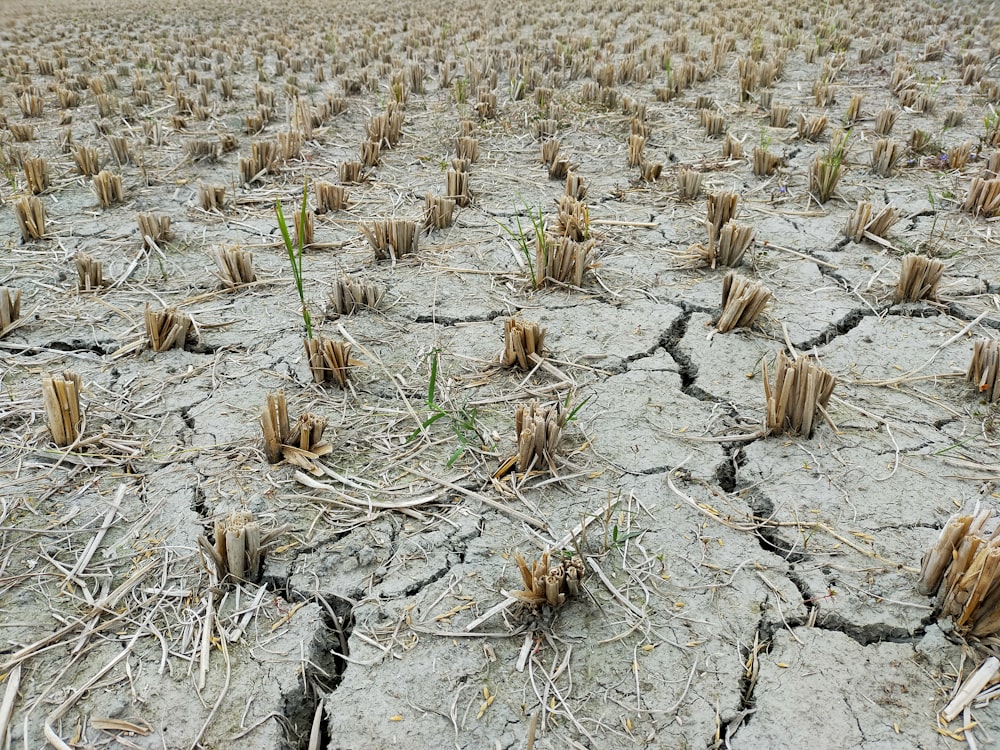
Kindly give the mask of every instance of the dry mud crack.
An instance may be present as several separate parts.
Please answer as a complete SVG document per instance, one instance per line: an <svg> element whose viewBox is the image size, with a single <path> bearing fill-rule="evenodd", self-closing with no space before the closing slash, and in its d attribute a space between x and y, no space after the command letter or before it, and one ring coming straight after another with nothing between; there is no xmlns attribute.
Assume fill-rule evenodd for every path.
<svg viewBox="0 0 1000 750"><path fill-rule="evenodd" d="M1000 172L1000 19L992 3L681 3L485 4L260 4L125 2L0 3L0 443L0 747L245 748L921 748L996 747L1000 712L985 700L947 726L937 718L953 689L997 644L963 641L915 588L921 557L954 511L996 506L999 458L995 406L964 380L975 338L995 338L1000 322L994 204L966 198ZM765 435L764 373L781 353L813 356L837 378L833 397L813 436ZM580 594L556 609L502 604L522 586L515 555L533 560L555 543L586 570ZM284 392L293 422L306 412L325 419L329 453L269 464L260 422L268 395ZM249 511L270 540L256 581L221 581L208 553L233 511ZM532 400L575 410L549 463L497 471L516 452L515 408ZM58 447L44 409L43 377L69 372L81 378L80 439ZM727 270L766 286L773 298L750 327L716 331ZM347 386L314 382L304 352L303 301L316 335L352 345ZM726 230L753 234L735 268L709 267L708 208L733 194L737 209ZM542 355L522 371L501 363L509 318L544 328ZM910 254L944 264L926 297L896 303L897 282ZM293 236L304 188L311 238L301 256L301 297L274 210L279 200ZM144 320L171 307L192 320L174 348L153 352ZM330 297L342 280L382 292L375 309L336 311ZM895 223L848 228L865 205L896 208ZM254 273L227 286L218 259L238 250ZM417 243L378 241L378 221L401 232L406 220L417 224ZM581 260L555 269L560 247Z"/></svg>

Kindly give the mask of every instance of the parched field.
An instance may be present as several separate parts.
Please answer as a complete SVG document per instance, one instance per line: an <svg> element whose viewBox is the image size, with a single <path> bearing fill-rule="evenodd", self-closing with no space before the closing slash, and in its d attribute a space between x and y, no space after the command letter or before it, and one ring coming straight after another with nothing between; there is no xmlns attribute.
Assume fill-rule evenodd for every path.
<svg viewBox="0 0 1000 750"><path fill-rule="evenodd" d="M995 508L1000 467L994 395L1000 303L994 216L1000 214L1000 20L992 3L489 3L76 3L0 3L0 498L0 748L884 748L988 748L1000 741L992 684L980 685L946 719L940 714L962 682L996 652L993 518L980 529L992 562L960 577L961 550L937 598L919 588L921 561L951 517Z"/></svg>

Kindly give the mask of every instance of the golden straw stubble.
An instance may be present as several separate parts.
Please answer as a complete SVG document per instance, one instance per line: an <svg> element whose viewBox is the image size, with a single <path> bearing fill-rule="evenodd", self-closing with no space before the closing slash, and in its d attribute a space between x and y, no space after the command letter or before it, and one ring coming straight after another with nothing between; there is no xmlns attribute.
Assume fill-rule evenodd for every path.
<svg viewBox="0 0 1000 750"><path fill-rule="evenodd" d="M49 430L57 446L64 447L71 445L79 438L81 423L81 414L79 398L81 389L80 376L70 371L66 371L60 376L45 376L42 380L42 391Z"/></svg>

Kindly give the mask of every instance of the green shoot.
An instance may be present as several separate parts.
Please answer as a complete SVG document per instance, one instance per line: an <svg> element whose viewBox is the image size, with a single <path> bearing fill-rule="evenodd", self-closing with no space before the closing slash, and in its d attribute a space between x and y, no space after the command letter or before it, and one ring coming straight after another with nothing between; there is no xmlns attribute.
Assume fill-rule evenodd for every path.
<svg viewBox="0 0 1000 750"><path fill-rule="evenodd" d="M451 454L446 464L450 468L465 453L468 448L479 440L479 434L476 428L477 409L460 408L456 414L449 411L436 402L439 361L439 350L435 349L430 354L430 372L428 384L426 406L430 413L408 437L406 442L411 442L439 420L446 419L459 442L460 446Z"/></svg>
<svg viewBox="0 0 1000 750"><path fill-rule="evenodd" d="M293 243L285 218L280 200L276 200L275 211L279 227L291 266L301 304L301 310L308 340L313 338L311 319L304 296L302 259L304 239L301 232L297 233L297 243ZM306 223L308 188L308 179L303 186L303 195L300 213L300 227L305 227Z"/></svg>

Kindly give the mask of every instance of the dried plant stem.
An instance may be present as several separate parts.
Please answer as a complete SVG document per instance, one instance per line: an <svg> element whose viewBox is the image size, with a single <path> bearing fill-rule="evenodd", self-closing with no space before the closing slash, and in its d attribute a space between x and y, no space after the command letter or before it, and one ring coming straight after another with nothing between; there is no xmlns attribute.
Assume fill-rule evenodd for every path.
<svg viewBox="0 0 1000 750"><path fill-rule="evenodd" d="M187 315L179 311L174 307L168 307L161 311L154 310L147 302L144 314L144 318L147 338L152 349L157 352L165 351L177 347L183 347L186 339L192 328L192 319Z"/></svg>
<svg viewBox="0 0 1000 750"><path fill-rule="evenodd" d="M763 310L773 295L765 286L729 271L723 279L722 300L722 312L715 327L721 332L726 332L738 327L749 327Z"/></svg>
<svg viewBox="0 0 1000 750"><path fill-rule="evenodd" d="M1000 370L1000 339L979 339L974 342L973 353L967 373L967 380L973 384L979 393L984 393L988 402L993 403L1000 398L1000 390L996 387L998 374Z"/></svg>
<svg viewBox="0 0 1000 750"><path fill-rule="evenodd" d="M505 322L505 332L504 355L502 359L502 365L506 367L516 367L523 371L529 370L532 365L531 356L541 356L545 334L545 330L537 323L522 321L516 318L507 318Z"/></svg>
<svg viewBox="0 0 1000 750"><path fill-rule="evenodd" d="M903 257L900 275L893 298L894 304L898 304L902 302L915 302L927 299L936 299L937 286L941 279L944 271L944 264L938 260L915 254L911 254Z"/></svg>
<svg viewBox="0 0 1000 750"><path fill-rule="evenodd" d="M834 376L809 357L799 357L793 364L781 350L775 363L776 377L772 387L765 359L763 363L763 376L766 404L765 430L769 434L791 433L812 437L818 411L828 403L836 381Z"/></svg>

